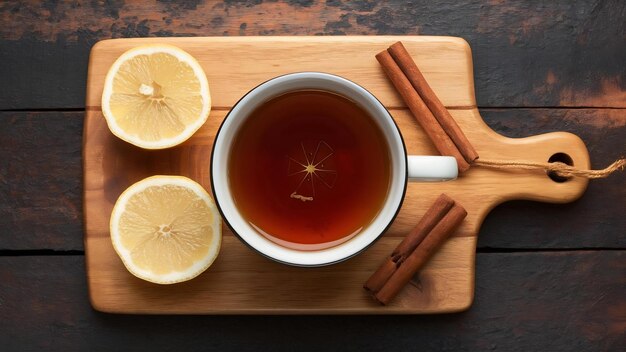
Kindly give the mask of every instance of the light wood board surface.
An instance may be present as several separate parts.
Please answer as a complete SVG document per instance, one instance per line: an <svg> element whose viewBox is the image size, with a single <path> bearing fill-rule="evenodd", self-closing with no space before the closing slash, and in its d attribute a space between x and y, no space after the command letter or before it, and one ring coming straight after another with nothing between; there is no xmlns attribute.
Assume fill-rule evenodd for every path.
<svg viewBox="0 0 626 352"><path fill-rule="evenodd" d="M396 41L402 40L438 96L449 109L482 158L487 159L546 161L557 152L567 153L578 167L589 167L589 157L583 142L574 135L560 131L515 140L497 134L484 124L477 110L474 95L471 51L465 40L450 37L388 36L384 37L261 37L151 38L105 40L93 46L89 64L87 102L83 139L85 240L87 273L91 302L96 310L119 313L178 314L402 314L452 312L467 309L473 300L476 235L485 216L496 205L511 199L526 199L557 203L571 202L581 196L587 185L587 180L575 178L559 184L542 172L504 171L475 167L454 181L442 183L410 183L402 208L393 224L381 239L359 256L339 264L322 268L296 268L272 262L247 248L224 226L224 240L219 258L206 272L189 282L167 286L155 285L138 279L128 273L112 248L108 227L111 210L117 198L126 187L145 177L157 174L183 175L194 179L210 191L209 162L212 143L218 127L232 105L251 88L277 75L300 71L322 71L340 75L354 81L370 91L387 106L401 130L409 154L437 154L432 144L410 114L380 68L374 55ZM139 44L163 42L179 46L197 58L208 76L213 102L213 109L207 123L188 141L174 148L158 151L141 150L118 139L109 132L101 112L100 99L105 75L110 65L124 51ZM390 305L381 307L364 292L362 284L416 223L431 203L443 191L467 208L468 217L452 237Z"/></svg>

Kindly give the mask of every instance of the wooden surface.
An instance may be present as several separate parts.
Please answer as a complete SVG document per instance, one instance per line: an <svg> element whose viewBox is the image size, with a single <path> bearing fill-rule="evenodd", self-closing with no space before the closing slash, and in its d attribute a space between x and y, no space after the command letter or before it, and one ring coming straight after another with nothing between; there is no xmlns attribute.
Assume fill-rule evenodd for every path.
<svg viewBox="0 0 626 352"><path fill-rule="evenodd" d="M446 105L481 157L488 159L546 161L555 153L567 153L579 167L589 167L587 151L582 141L575 135L559 132L520 139L509 139L496 134L484 124L475 106L470 48L463 39L449 37L406 36L402 37L283 37L128 39L103 41L93 47L90 57L83 151L85 236L87 265L91 302L100 311L119 313L254 314L424 313L460 311L469 308L473 299L474 285L474 256L477 232L485 216L496 205L512 199L528 199L559 203L572 202L584 192L588 181L578 178L559 184L542 172L506 172L476 167L455 181L443 183L410 183L400 212L390 228L374 246L356 258L335 266L320 268L292 268L272 262L258 255L239 242L227 226L223 226L224 240L220 255L212 267L200 277L185 284L166 287L145 283L129 274L112 248L108 226L112 208L118 196L131 184L154 174L171 174L188 176L210 190L209 161L215 134L227 112L248 90L273 77L291 72L316 70L342 75L369 90L390 110L403 135L408 153L422 155L437 154L432 144L401 101L374 58L375 54L401 39L441 100ZM117 139L108 130L99 104L105 75L113 61L129 48L156 41L174 44L192 54L204 68L211 86L213 110L207 123L189 140L179 147L161 151L143 151ZM390 304L381 307L360 288L375 269L409 231L438 195L444 191L469 212L461 226L414 280L418 287L409 286ZM337 46L342 53L335 55Z"/></svg>
<svg viewBox="0 0 626 352"><path fill-rule="evenodd" d="M87 64L90 47L100 39L143 36L332 35L452 35L466 38L473 50L476 94L480 114L492 129L511 138L557 131L569 131L581 137L589 147L592 167L604 167L618 155L625 155L626 115L623 101L626 51L623 43L625 3L621 0L544 2L490 1L303 1L284 2L238 1L174 3L168 2L57 2L9 1L0 2L0 59L0 78L0 227L0 317L0 343L6 351L94 349L143 349L160 350L209 348L258 350L258 346L271 346L275 350L344 350L348 347L375 350L479 350L622 351L625 344L625 273L623 253L626 248L626 184L623 175L592 182L580 200L563 206L519 200L496 207L483 222L477 242L475 302L467 312L447 315L350 317L176 316L109 315L92 311L88 299L83 255L82 166L81 158Z"/></svg>
<svg viewBox="0 0 626 352"><path fill-rule="evenodd" d="M93 310L88 301L87 284L82 256L0 257L0 278L12 285L0 285L0 294L3 300L0 328L4 351L45 350L108 350L153 348L160 351L210 349L257 351L267 345L268 350L291 351L389 350L414 351L417 344L422 351L623 351L624 342L623 286L626 269L626 251L570 251L543 253L479 253L477 257L476 298L470 310L457 314L366 316L157 316L104 314Z"/></svg>
<svg viewBox="0 0 626 352"><path fill-rule="evenodd" d="M477 100L480 106L519 107L626 107L624 88L626 72L626 51L623 46L625 6L623 0L529 2L506 0L486 2L482 0L423 2L419 1L333 0L294 0L279 2L256 0L192 1L177 4L170 1L150 2L146 1L48 2L14 1L0 3L1 34L4 39L0 44L0 75L6 83L0 86L0 107L15 109L32 108L84 108L86 70L90 46L103 39L127 37L297 35L449 35L466 38L474 50ZM37 83L42 81L67 82L53 90ZM30 74L26 77L13 66L29 67Z"/></svg>

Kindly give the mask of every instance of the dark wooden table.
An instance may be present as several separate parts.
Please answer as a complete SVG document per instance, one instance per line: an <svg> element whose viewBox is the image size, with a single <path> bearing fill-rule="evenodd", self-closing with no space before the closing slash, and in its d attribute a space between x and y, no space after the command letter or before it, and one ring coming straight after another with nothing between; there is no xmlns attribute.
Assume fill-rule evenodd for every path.
<svg viewBox="0 0 626 352"><path fill-rule="evenodd" d="M561 130L578 134L589 147L593 167L603 167L626 151L626 4L623 0L526 2L518 1L326 1L294 0L284 3L260 0L211 2L189 1L182 4L164 0L159 2L125 1L7 1L0 3L0 227L0 350L148 349L153 350L224 348L242 350L482 350L561 351L625 350L626 342L626 178L624 174L592 182L583 198L570 205L550 205L519 201L500 206L489 215L480 232L477 251L476 297L472 309L460 314L421 316L130 316L102 314L91 309L88 299L84 266L81 149L87 62L90 47L100 39L151 36L335 35L421 34L459 36L467 39L473 49L476 93L480 111L488 124L501 134L516 137Z"/></svg>

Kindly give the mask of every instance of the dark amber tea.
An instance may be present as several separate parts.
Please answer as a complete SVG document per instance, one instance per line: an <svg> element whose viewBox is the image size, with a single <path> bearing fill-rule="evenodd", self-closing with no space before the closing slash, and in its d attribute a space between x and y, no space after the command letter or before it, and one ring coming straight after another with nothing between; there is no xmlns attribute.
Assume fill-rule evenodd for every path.
<svg viewBox="0 0 626 352"><path fill-rule="evenodd" d="M288 93L269 100L258 107L240 128L233 142L228 164L228 177L235 204L243 216L252 226L269 239L286 247L303 250L311 250L331 247L350 239L370 224L384 204L390 182L391 165L389 147L381 129L367 112L351 100L330 92L309 90Z"/></svg>

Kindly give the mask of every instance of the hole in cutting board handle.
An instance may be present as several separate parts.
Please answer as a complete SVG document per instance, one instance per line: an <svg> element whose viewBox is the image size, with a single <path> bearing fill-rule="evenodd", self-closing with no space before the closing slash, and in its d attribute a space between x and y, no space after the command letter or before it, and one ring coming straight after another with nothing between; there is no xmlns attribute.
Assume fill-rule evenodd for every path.
<svg viewBox="0 0 626 352"><path fill-rule="evenodd" d="M549 163L557 162L561 162L573 167L573 161L571 157L565 153L559 152L552 155L548 160ZM561 183L565 182L571 179L571 177L565 177L557 175L555 172L547 172L547 174L552 180L556 182Z"/></svg>

